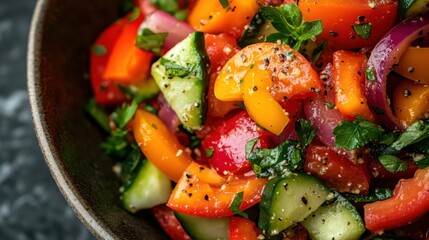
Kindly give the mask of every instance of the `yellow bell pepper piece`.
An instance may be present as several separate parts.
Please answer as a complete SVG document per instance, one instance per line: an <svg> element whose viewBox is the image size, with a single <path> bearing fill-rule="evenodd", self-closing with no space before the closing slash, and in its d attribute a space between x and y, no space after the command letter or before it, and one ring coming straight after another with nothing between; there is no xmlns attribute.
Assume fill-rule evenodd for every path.
<svg viewBox="0 0 429 240"><path fill-rule="evenodd" d="M429 84L429 72L427 68L429 60L429 47L409 47L406 51L401 57L397 65L394 66L393 70L403 76L418 82L422 84Z"/></svg>
<svg viewBox="0 0 429 240"><path fill-rule="evenodd" d="M393 104L395 113L398 118L404 122L409 125L420 119L428 118L429 112L429 85L423 85L415 83L414 81L403 79L396 87L394 91L393 100Z"/></svg>
<svg viewBox="0 0 429 240"><path fill-rule="evenodd" d="M268 131L278 135L280 135L289 122L289 118L286 112L270 93L270 91L272 84L272 75L270 70L250 69L244 77L242 88L244 105L245 105L248 113L253 120Z"/></svg>
<svg viewBox="0 0 429 240"><path fill-rule="evenodd" d="M133 131L135 139L144 155L160 170L173 181L177 182L187 167L192 161L191 156L172 134L170 133L165 125L157 116L143 110L137 110L133 123Z"/></svg>

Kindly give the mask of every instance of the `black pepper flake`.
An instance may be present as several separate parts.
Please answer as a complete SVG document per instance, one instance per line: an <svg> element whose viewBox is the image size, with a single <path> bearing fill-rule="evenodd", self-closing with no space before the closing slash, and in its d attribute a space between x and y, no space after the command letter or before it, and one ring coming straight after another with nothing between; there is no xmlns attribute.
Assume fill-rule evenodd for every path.
<svg viewBox="0 0 429 240"><path fill-rule="evenodd" d="M302 197L301 200L306 206L308 204L308 200L304 197Z"/></svg>
<svg viewBox="0 0 429 240"><path fill-rule="evenodd" d="M356 73L360 76L362 76L362 72L360 71L359 71Z"/></svg>
<svg viewBox="0 0 429 240"><path fill-rule="evenodd" d="M331 37L335 38L336 37L339 35L337 32L331 31L329 33Z"/></svg>
<svg viewBox="0 0 429 240"><path fill-rule="evenodd" d="M192 197L192 193L188 193L188 196L191 197Z"/></svg>
<svg viewBox="0 0 429 240"><path fill-rule="evenodd" d="M358 18L359 22L364 22L365 20L365 16L359 16Z"/></svg>
<svg viewBox="0 0 429 240"><path fill-rule="evenodd" d="M284 184L284 186L283 186L286 191L288 191L288 184L286 184L288 183Z"/></svg>
<svg viewBox="0 0 429 240"><path fill-rule="evenodd" d="M350 35L350 39L354 40L355 38L356 40L356 36L352 35L351 37Z"/></svg>
<svg viewBox="0 0 429 240"><path fill-rule="evenodd" d="M187 173L184 175L188 178L192 178L192 174L188 173Z"/></svg>
<svg viewBox="0 0 429 240"><path fill-rule="evenodd" d="M414 71L414 67L409 67L407 70L408 73L413 73Z"/></svg>
<svg viewBox="0 0 429 240"><path fill-rule="evenodd" d="M270 63L269 59L267 58L264 59L264 64L267 68Z"/></svg>
<svg viewBox="0 0 429 240"><path fill-rule="evenodd" d="M206 168L203 167L199 167L199 170L202 171Z"/></svg>
<svg viewBox="0 0 429 240"><path fill-rule="evenodd" d="M275 47L274 49L274 53L276 53L280 50L279 47Z"/></svg>
<svg viewBox="0 0 429 240"><path fill-rule="evenodd" d="M208 201L209 201L209 196L206 194L204 197L205 200Z"/></svg>
<svg viewBox="0 0 429 240"><path fill-rule="evenodd" d="M401 94L405 97L408 97L412 95L411 91L408 89L404 89L403 93Z"/></svg>
<svg viewBox="0 0 429 240"><path fill-rule="evenodd" d="M253 88L253 92L254 90L256 92L258 89L257 85L256 87L255 85Z"/></svg>

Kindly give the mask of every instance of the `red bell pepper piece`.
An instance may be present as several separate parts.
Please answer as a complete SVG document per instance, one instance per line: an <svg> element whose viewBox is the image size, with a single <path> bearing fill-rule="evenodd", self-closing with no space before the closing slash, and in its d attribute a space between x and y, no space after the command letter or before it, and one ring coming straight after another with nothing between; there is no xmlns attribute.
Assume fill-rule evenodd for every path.
<svg viewBox="0 0 429 240"><path fill-rule="evenodd" d="M230 220L229 239L232 240L257 240L259 235L261 234L259 229L256 226L255 222L252 221L246 218L238 217L231 217Z"/></svg>
<svg viewBox="0 0 429 240"><path fill-rule="evenodd" d="M155 206L152 210L156 219L163 229L172 239L177 240L189 240L191 239L186 232L185 232L180 223L176 218L173 212L173 210L164 205Z"/></svg>

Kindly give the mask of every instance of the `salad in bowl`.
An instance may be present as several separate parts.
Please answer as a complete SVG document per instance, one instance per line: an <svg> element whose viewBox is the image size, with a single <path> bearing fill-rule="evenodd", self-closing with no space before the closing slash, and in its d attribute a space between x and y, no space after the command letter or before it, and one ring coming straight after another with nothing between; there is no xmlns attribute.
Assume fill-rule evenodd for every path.
<svg viewBox="0 0 429 240"><path fill-rule="evenodd" d="M429 73L425 68L429 55L429 1L363 0L350 1L311 0L137 0L126 5L126 14L104 30L93 44L90 53L90 77L94 95L85 109L107 135L100 148L117 162L112 168L122 183L120 197L123 207L131 213L151 208L162 229L173 239L427 239L429 214Z"/></svg>

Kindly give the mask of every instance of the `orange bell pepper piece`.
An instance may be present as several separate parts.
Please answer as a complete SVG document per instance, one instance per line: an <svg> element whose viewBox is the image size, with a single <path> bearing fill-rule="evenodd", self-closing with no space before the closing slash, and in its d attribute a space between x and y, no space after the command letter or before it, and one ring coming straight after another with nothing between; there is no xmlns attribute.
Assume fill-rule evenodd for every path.
<svg viewBox="0 0 429 240"><path fill-rule="evenodd" d="M228 0L229 4L225 9L221 4L219 0L199 0L195 5L193 9L189 14L188 21L196 30L208 33L218 33L225 32L237 38L240 37L245 25L249 24L251 20L258 10L259 8L259 1L255 0Z"/></svg>
<svg viewBox="0 0 429 240"><path fill-rule="evenodd" d="M134 84L144 81L148 75L151 64L151 61L153 54L143 50L136 46L135 43L139 27L145 17L140 12L139 15L136 19L131 20L124 28L119 37L113 49L102 78L108 79L116 83L127 85Z"/></svg>
<svg viewBox="0 0 429 240"><path fill-rule="evenodd" d="M177 139L170 133L165 125L157 116L143 110L137 110L133 123L133 131L135 139L143 153L152 163L172 180L177 182L187 167L192 161L190 154L186 152L184 147L180 145Z"/></svg>
<svg viewBox="0 0 429 240"><path fill-rule="evenodd" d="M363 85L365 78L364 66L366 65L367 57L362 53L339 50L333 54L333 74L335 90L335 102L337 109L344 115L353 118L357 116L361 116L370 121L375 122L375 116L371 111L367 103L367 100L364 94Z"/></svg>
<svg viewBox="0 0 429 240"><path fill-rule="evenodd" d="M287 113L271 94L270 89L272 85L272 76L270 71L265 70L253 69L248 71L244 78L242 87L244 104L251 118L258 124L268 131L278 135L280 135L289 122L289 118Z"/></svg>
<svg viewBox="0 0 429 240"><path fill-rule="evenodd" d="M426 118L429 113L429 85L418 84L411 80L403 79L396 87L394 91L393 98L393 104L395 113L398 118L403 121L409 126L417 120L421 119Z"/></svg>
<svg viewBox="0 0 429 240"><path fill-rule="evenodd" d="M281 101L292 98L301 99L318 92L321 92L322 86L321 82L317 73L312 67L305 57L287 45L266 42L264 43L258 43L250 45L244 48L232 57L222 69L217 78L215 84L214 93L217 98L223 101L241 101L243 93L241 89L242 82L245 75L250 69L254 68L262 70L269 70L273 77L273 84L270 91L277 101Z"/></svg>
<svg viewBox="0 0 429 240"><path fill-rule="evenodd" d="M393 70L398 73L405 77L413 80L419 83L424 84L429 84L429 72L427 69L427 64L429 61L429 47L409 47L406 51L401 57L397 65L394 65Z"/></svg>

